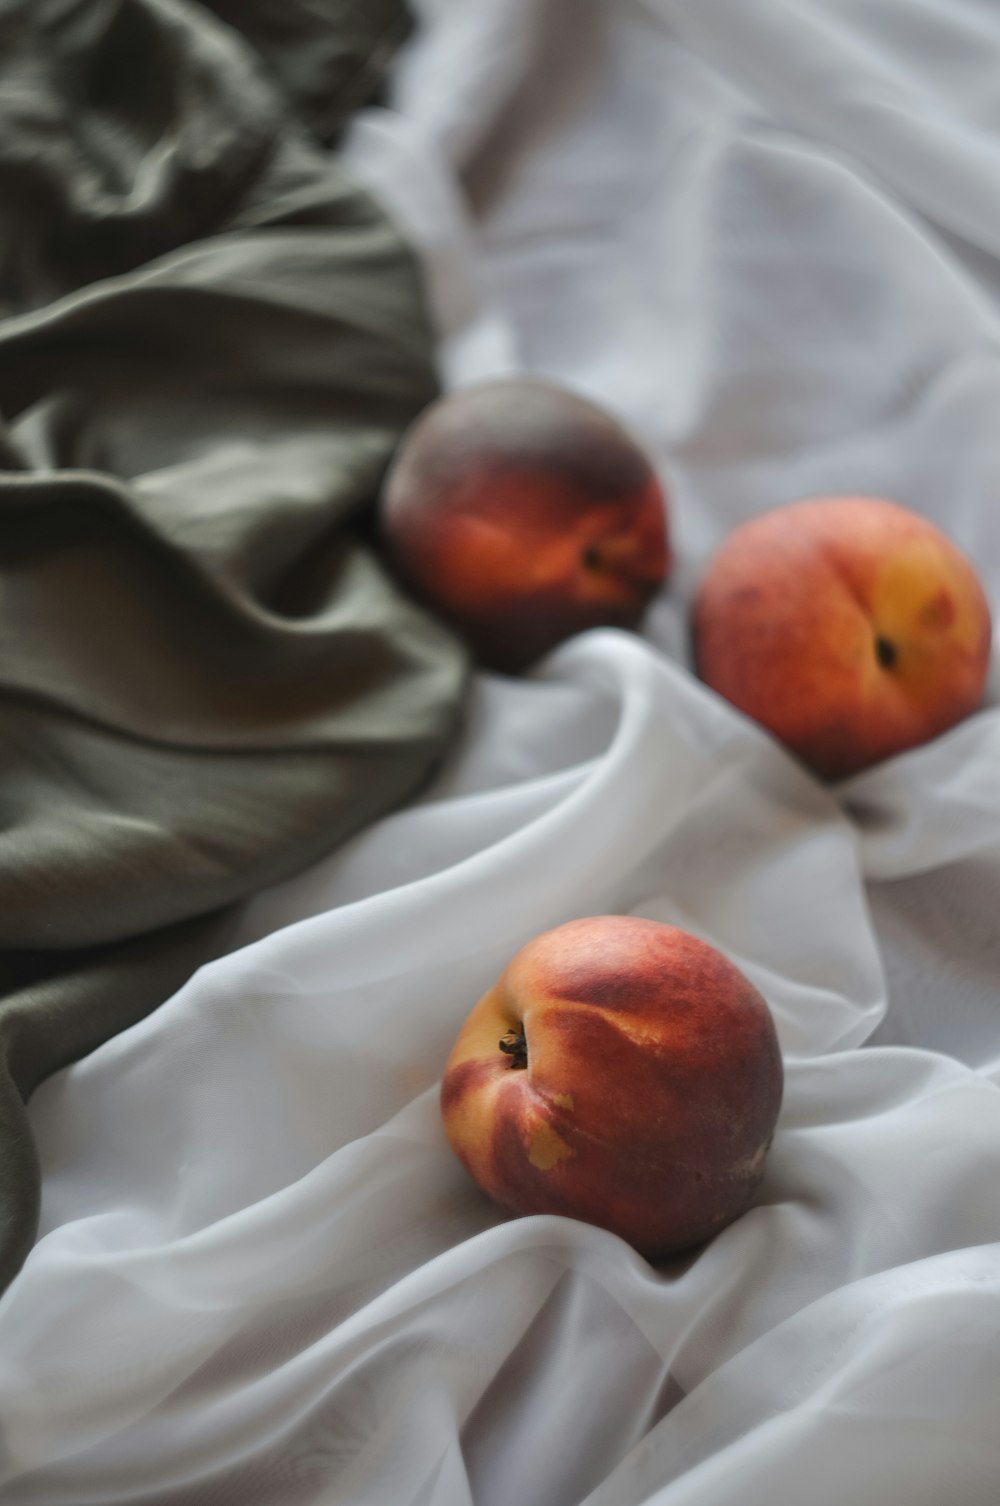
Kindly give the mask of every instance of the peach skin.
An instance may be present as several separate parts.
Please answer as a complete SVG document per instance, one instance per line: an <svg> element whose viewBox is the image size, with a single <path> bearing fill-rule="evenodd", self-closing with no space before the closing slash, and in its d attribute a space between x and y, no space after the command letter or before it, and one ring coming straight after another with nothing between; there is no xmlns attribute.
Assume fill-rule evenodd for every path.
<svg viewBox="0 0 1000 1506"><path fill-rule="evenodd" d="M692 1246L721 1230L748 1206L760 1183L782 1096L782 1061L771 1015L761 995L718 951L682 930L633 916L602 916L573 921L539 936L522 948L471 1013L458 1034L442 1078L441 1107L447 1138L470 1175L502 1207L517 1214L554 1212L611 1229L652 1260Z"/></svg>
<svg viewBox="0 0 1000 1506"><path fill-rule="evenodd" d="M697 671L707 684L771 732L824 778L837 779L931 739L973 711L981 701L990 653L990 611L974 568L953 542L927 521L887 499L855 496L813 499L771 511L732 532L712 559L698 592L692 620Z"/></svg>

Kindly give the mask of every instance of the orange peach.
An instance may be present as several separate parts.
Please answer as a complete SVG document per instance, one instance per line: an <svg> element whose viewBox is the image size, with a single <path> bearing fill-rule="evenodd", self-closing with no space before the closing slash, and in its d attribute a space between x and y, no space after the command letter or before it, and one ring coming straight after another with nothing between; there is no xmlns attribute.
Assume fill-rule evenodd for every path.
<svg viewBox="0 0 1000 1506"><path fill-rule="evenodd" d="M502 670L520 670L569 635L594 626L636 627L669 568L665 499L649 460L620 424L597 406L547 381L518 377L460 390L431 405L406 435L386 482L381 524L391 560L402 579L465 637L482 662Z"/></svg>
<svg viewBox="0 0 1000 1506"><path fill-rule="evenodd" d="M653 1260L697 1244L723 1228L747 1208L760 1182L782 1096L782 1062L771 1014L761 995L717 950L680 929L625 915L576 920L540 935L521 949L467 1018L454 1044L441 1081L441 1106L447 1138L470 1175L504 1209L519 1214L563 1214L608 1228Z"/></svg>
<svg viewBox="0 0 1000 1506"><path fill-rule="evenodd" d="M973 567L952 541L927 521L891 501L859 496L814 499L771 511L732 532L715 555L696 595L693 625L696 666L703 681L765 727L822 776L837 779L932 738L974 710L981 700L990 652L991 626L987 602Z"/></svg>

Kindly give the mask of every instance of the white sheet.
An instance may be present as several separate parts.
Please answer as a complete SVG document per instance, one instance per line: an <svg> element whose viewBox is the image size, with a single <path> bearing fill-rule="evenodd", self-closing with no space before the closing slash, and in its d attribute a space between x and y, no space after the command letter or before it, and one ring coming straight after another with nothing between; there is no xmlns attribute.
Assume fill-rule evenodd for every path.
<svg viewBox="0 0 1000 1506"><path fill-rule="evenodd" d="M567 644L524 683L480 676L460 746L428 795L250 908L236 952L206 968L157 1014L42 1088L32 1108L45 1171L42 1239L0 1307L1 1500L21 1506L132 1502L227 1506L737 1506L991 1506L1000 1495L1000 716L994 704L942 739L829 792L687 672L684 608L707 553L728 527L766 507L812 493L886 492L940 522L971 552L1000 604L1000 91L1000 11L982 0L423 0L421 32L399 68L393 106L359 122L351 153L422 243L450 381L523 368L556 376L621 412L653 448L671 492L679 566L643 641L603 632ZM771 1000L788 1062L785 1104L759 1205L699 1254L654 1270L608 1233L560 1219L504 1220L463 1177L437 1122L436 1081L457 1024L519 943L563 918L624 909L686 925L727 951Z"/></svg>

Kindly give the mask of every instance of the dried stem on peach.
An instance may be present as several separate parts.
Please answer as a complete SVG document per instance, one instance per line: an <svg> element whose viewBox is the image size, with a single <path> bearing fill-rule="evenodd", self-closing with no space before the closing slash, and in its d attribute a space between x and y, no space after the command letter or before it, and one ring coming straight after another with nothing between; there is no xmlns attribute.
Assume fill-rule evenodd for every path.
<svg viewBox="0 0 1000 1506"><path fill-rule="evenodd" d="M509 1064L510 1068L526 1069L528 1059L526 1038L524 1033L523 1026L516 1028L510 1028L498 1043L500 1051L511 1057Z"/></svg>

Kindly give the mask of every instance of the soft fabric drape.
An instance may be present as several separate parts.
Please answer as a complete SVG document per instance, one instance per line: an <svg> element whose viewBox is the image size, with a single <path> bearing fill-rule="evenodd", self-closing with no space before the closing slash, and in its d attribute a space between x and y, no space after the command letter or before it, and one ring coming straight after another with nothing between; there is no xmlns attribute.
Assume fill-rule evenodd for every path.
<svg viewBox="0 0 1000 1506"><path fill-rule="evenodd" d="M974 556L995 611L1000 603L1000 8L977 0L415 0L421 26L398 60L388 104L355 121L342 148L421 239L451 381L526 369L565 381L621 413L649 444L670 492L678 566L639 636L583 634L519 680L476 674L461 736L429 788L328 857L244 906L232 943L158 1010L43 1085L29 1107L45 1172L39 1241L0 1303L1 1506L861 1506L997 1506L1000 1487L1000 684L995 672L984 709L940 739L830 788L691 675L686 612L706 558L731 527L781 502L839 490L891 494L947 530ZM609 909L682 924L724 950L771 1001L786 1057L786 1098L755 1207L703 1249L653 1268L606 1231L562 1218L508 1219L472 1186L444 1139L436 1100L441 1069L460 1022L517 947L547 925Z"/></svg>
<svg viewBox="0 0 1000 1506"><path fill-rule="evenodd" d="M42 1078L148 1012L225 942L234 901L301 866L416 789L453 726L464 671L458 647L396 591L355 529L403 426L435 392L435 379L418 271L400 234L305 128L322 93L324 140L376 81L404 27L399 5L283 7L249 3L219 9L229 23L184 0L32 1L0 7L0 534L0 1280L9 1280L33 1238L38 1174L22 1101ZM321 29L327 48L309 77L296 61Z"/></svg>

